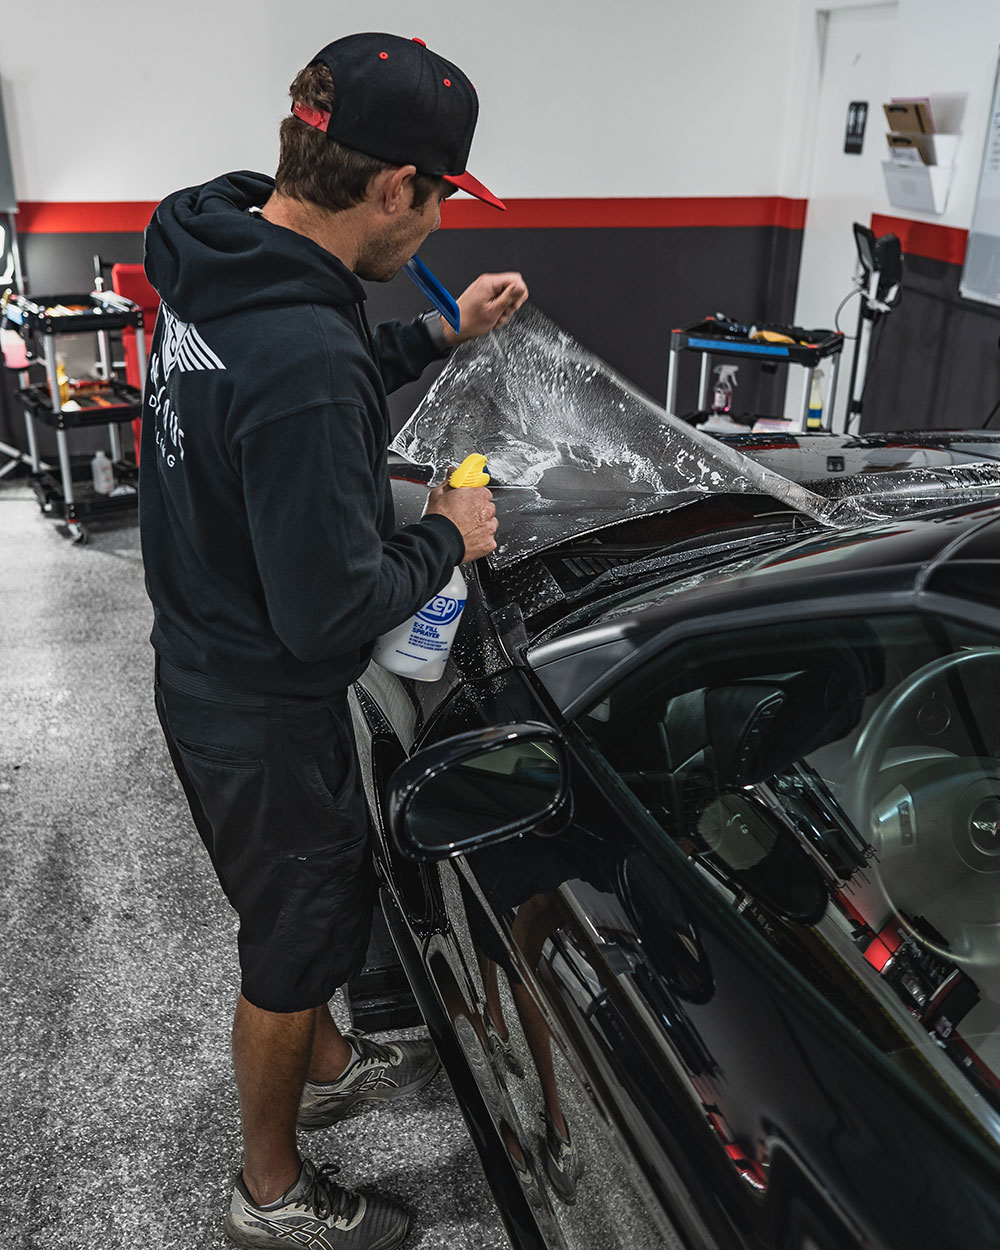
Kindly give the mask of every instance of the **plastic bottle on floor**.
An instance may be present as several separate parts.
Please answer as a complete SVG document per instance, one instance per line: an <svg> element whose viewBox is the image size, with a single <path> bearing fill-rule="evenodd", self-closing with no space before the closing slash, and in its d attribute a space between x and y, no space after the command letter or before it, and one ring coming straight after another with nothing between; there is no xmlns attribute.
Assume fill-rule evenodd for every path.
<svg viewBox="0 0 1000 1250"><path fill-rule="evenodd" d="M93 488L96 493L104 495L110 495L115 487L114 471L112 462L103 450L98 450L91 459L91 467Z"/></svg>

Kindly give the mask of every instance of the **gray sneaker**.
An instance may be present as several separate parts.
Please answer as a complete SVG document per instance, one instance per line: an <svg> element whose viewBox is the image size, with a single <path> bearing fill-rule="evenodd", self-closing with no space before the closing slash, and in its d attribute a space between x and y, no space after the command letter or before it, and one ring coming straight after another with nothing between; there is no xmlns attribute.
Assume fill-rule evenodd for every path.
<svg viewBox="0 0 1000 1250"><path fill-rule="evenodd" d="M388 1201L355 1193L339 1186L330 1177L335 1168L303 1160L299 1180L278 1202L259 1207L252 1201L241 1175L237 1177L224 1227L227 1238L236 1245L251 1250L295 1246L303 1250L391 1250L400 1245L409 1228L409 1215Z"/></svg>
<svg viewBox="0 0 1000 1250"><path fill-rule="evenodd" d="M438 1070L440 1063L431 1041L425 1039L399 1040L389 1043L377 1043L358 1030L350 1030L345 1034L359 1055L338 1079L329 1083L306 1082L299 1108L298 1127L307 1130L319 1129L343 1118L363 1102L391 1100L417 1091L429 1082Z"/></svg>
<svg viewBox="0 0 1000 1250"><path fill-rule="evenodd" d="M575 1203L578 1183L583 1173L583 1166L575 1146L570 1137L567 1123L565 1139L556 1129L548 1115L543 1113L542 1117L545 1124L545 1133L538 1140L548 1178L560 1199L568 1205Z"/></svg>

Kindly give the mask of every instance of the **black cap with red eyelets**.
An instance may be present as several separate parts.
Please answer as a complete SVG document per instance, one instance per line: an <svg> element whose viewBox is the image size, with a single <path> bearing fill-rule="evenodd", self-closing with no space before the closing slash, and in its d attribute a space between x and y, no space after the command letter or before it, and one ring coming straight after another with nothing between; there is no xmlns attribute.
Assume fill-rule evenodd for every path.
<svg viewBox="0 0 1000 1250"><path fill-rule="evenodd" d="M438 176L503 211L505 204L465 169L478 116L478 101L474 87L460 68L429 50L422 40L377 33L364 33L344 37L324 47L310 62L326 64L334 79L334 105L329 114L297 100L291 112L344 145L393 165L414 165L422 173Z"/></svg>

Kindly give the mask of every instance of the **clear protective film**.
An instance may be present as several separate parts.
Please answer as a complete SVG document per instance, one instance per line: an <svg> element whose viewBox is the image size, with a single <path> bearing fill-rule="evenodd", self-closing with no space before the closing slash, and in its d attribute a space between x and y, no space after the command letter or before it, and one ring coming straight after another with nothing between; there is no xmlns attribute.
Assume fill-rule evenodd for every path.
<svg viewBox="0 0 1000 1250"><path fill-rule="evenodd" d="M629 517L677 509L708 493L766 494L815 520L832 525L835 504L751 460L668 414L528 303L505 327L460 346L391 447L414 462L433 465L439 481L448 467L459 463L472 450L486 455L501 524L492 564L497 568L570 537Z"/></svg>

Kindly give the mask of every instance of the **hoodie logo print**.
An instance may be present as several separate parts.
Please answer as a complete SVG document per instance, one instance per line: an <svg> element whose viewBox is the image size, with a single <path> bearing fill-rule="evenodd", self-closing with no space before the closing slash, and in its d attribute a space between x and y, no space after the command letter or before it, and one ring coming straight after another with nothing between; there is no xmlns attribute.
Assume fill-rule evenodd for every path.
<svg viewBox="0 0 1000 1250"><path fill-rule="evenodd" d="M150 360L149 376L150 384L148 402L155 416L156 444L168 467L173 468L184 456L184 431L180 424L179 415L168 391L168 383L172 373L227 369L221 359L212 351L194 326L180 321L165 304L161 304L162 334L158 352L154 352Z"/></svg>
<svg viewBox="0 0 1000 1250"><path fill-rule="evenodd" d="M181 322L171 310L163 306L160 313L164 316L164 331L160 349L162 356L164 380L168 380L175 367L183 372L199 370L224 370L226 367L219 357L210 349L193 324Z"/></svg>

